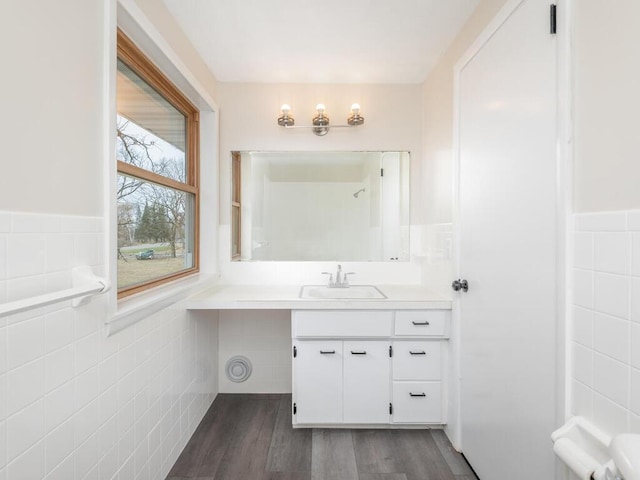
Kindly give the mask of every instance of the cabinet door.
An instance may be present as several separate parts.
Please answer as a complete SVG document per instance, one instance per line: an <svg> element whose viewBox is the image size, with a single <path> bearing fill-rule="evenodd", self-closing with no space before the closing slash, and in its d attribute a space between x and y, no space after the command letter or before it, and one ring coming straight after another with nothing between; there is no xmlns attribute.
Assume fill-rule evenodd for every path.
<svg viewBox="0 0 640 480"><path fill-rule="evenodd" d="M297 341L295 344L297 352L294 361L294 400L297 408L297 412L294 417L294 422L301 424L330 423L342 423L342 398L343 394L342 385L342 363L343 359L342 350L342 341Z"/></svg>
<svg viewBox="0 0 640 480"><path fill-rule="evenodd" d="M390 343L386 341L345 341L344 346L344 423L389 423L390 386L390 366L389 349Z"/></svg>

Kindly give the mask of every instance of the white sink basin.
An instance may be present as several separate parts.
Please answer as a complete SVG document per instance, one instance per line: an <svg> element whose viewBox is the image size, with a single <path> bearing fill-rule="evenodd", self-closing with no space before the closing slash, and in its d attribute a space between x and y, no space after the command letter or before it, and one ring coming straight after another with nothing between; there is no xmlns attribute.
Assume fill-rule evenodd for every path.
<svg viewBox="0 0 640 480"><path fill-rule="evenodd" d="M346 288L333 288L325 286L306 285L301 288L299 297L303 299L383 299L387 298L381 291L374 286L370 285L353 285Z"/></svg>

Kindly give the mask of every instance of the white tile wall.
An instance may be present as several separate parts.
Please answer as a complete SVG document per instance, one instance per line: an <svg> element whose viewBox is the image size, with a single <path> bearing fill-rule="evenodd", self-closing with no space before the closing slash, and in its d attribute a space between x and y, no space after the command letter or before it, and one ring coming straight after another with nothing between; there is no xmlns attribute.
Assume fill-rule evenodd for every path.
<svg viewBox="0 0 640 480"><path fill-rule="evenodd" d="M629 431L640 432L640 232L640 211L606 212L591 214L578 214L574 216L573 248L573 263L571 357L571 382L570 409L572 414L584 416L611 434Z"/></svg>
<svg viewBox="0 0 640 480"><path fill-rule="evenodd" d="M111 337L106 337L104 326L107 308L107 297L95 297L89 305L73 310L68 302L0 319L0 480L159 480L164 478L217 393L217 315L187 312L184 303L179 303L155 314ZM100 273L103 266L102 218L93 218L0 212L0 303L71 286L71 267L87 263Z"/></svg>
<svg viewBox="0 0 640 480"><path fill-rule="evenodd" d="M225 310L220 312L219 327L219 385L221 393L291 393L291 376L292 354L290 311L278 310ZM227 379L225 373L225 365L228 359L237 355L244 355L251 361L253 369L252 376L243 383L235 383Z"/></svg>

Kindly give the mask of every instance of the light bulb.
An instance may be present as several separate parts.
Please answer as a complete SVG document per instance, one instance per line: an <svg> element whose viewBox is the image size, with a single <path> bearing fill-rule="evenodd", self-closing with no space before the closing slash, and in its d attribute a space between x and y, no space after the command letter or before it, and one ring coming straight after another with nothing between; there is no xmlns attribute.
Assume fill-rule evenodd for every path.
<svg viewBox="0 0 640 480"><path fill-rule="evenodd" d="M320 103L321 104L317 104L316 109L319 114L323 114L325 110L325 105Z"/></svg>
<svg viewBox="0 0 640 480"><path fill-rule="evenodd" d="M351 109L352 113L357 115L359 113L360 109L360 105L356 103L354 103L353 105L352 103Z"/></svg>
<svg viewBox="0 0 640 480"><path fill-rule="evenodd" d="M284 104L281 106L281 110L284 115L288 115L291 109L289 105L288 104Z"/></svg>

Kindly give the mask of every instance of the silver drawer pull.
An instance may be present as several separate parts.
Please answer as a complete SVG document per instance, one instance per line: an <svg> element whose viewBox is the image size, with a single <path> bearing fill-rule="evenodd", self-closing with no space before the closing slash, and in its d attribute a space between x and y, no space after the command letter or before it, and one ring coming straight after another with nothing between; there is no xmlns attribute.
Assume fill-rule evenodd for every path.
<svg viewBox="0 0 640 480"><path fill-rule="evenodd" d="M426 355L426 352L424 351L409 351L410 355Z"/></svg>
<svg viewBox="0 0 640 480"><path fill-rule="evenodd" d="M352 350L351 353L353 355L366 355L366 351L362 350L364 351L356 351Z"/></svg>
<svg viewBox="0 0 640 480"><path fill-rule="evenodd" d="M320 350L320 353L323 354L334 354L337 352L334 350Z"/></svg>
<svg viewBox="0 0 640 480"><path fill-rule="evenodd" d="M412 321L412 324L415 326L428 326L431 324L427 321L421 322Z"/></svg>
<svg viewBox="0 0 640 480"><path fill-rule="evenodd" d="M420 393L414 393L410 392L409 395L412 397L426 397L426 394L424 392Z"/></svg>

